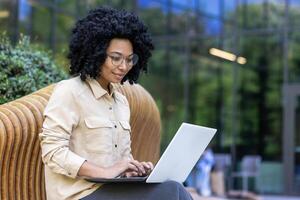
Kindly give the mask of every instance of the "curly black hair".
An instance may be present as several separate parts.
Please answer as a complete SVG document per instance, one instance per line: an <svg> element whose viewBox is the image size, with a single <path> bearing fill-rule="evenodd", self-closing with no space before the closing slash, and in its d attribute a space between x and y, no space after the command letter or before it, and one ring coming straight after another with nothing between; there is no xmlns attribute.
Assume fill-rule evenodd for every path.
<svg viewBox="0 0 300 200"><path fill-rule="evenodd" d="M81 79L84 81L87 77L96 78L100 75L101 71L100 67L105 61L107 57L106 52L110 42L114 38L121 38L130 40L132 44L134 53L138 55L139 57L138 63L128 72L121 82L122 83L127 80L132 84L137 82L141 70L147 73L147 66L148 60L151 56L151 52L154 48L150 34L148 32L147 28L141 20L133 13L123 10L118 10L107 7L100 7L89 12L87 16L77 21L77 22L73 30L69 46L69 52L68 57L70 60L70 75L80 75Z"/></svg>

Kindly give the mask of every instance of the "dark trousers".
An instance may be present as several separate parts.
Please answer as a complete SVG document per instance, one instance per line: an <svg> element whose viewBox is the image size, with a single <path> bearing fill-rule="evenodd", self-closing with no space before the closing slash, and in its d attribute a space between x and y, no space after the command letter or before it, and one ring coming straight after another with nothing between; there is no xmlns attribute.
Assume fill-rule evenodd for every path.
<svg viewBox="0 0 300 200"><path fill-rule="evenodd" d="M174 181L167 181L167 182L155 184L137 183L112 183L103 185L97 190L91 194L83 198L82 200L155 200L159 199L166 200L192 200L192 198L182 185Z"/></svg>

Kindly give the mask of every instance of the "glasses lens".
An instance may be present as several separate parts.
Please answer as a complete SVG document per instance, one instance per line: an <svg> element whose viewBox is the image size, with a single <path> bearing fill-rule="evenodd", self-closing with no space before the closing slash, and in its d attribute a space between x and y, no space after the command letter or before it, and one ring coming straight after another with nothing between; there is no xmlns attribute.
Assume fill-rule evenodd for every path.
<svg viewBox="0 0 300 200"><path fill-rule="evenodd" d="M139 58L137 54L133 54L132 57L131 61L132 59L132 64L131 62L132 66L133 66L137 64Z"/></svg>
<svg viewBox="0 0 300 200"><path fill-rule="evenodd" d="M119 55L110 55L111 60L113 65L118 66L122 63L123 59L123 57Z"/></svg>

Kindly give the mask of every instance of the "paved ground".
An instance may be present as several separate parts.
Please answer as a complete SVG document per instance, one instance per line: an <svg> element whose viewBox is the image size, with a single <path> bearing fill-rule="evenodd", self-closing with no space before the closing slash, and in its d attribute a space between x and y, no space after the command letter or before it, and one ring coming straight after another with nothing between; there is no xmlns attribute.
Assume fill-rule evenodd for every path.
<svg viewBox="0 0 300 200"><path fill-rule="evenodd" d="M275 196L271 195L273 196L261 196L257 199L262 200L300 200L300 197L281 196ZM203 197L196 195L192 195L193 199L196 200L250 200L248 199L242 199L226 198L209 197Z"/></svg>
<svg viewBox="0 0 300 200"><path fill-rule="evenodd" d="M207 197L199 196L196 192L196 191L190 188L188 189L187 189L192 196L194 200L300 200L300 196L289 196L271 195L254 195L246 196L249 198L231 198L211 197Z"/></svg>
<svg viewBox="0 0 300 200"><path fill-rule="evenodd" d="M262 200L300 200L300 197L285 196L271 195L264 195L262 198Z"/></svg>

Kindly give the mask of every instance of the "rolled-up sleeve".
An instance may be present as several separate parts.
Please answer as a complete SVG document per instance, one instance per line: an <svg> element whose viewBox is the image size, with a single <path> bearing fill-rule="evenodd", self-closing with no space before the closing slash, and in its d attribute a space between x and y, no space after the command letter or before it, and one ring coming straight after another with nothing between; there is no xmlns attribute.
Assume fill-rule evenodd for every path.
<svg viewBox="0 0 300 200"><path fill-rule="evenodd" d="M73 130L78 124L80 119L80 116L78 108L76 105L75 98L72 92L68 87L68 85L60 83L61 84L57 85L45 109L44 114L44 121L42 131L39 135L40 142L42 151L42 159L45 165L49 167L53 172L65 175L74 178L76 177L79 170L83 163L84 163L85 159L71 151L69 147L70 138Z"/></svg>

